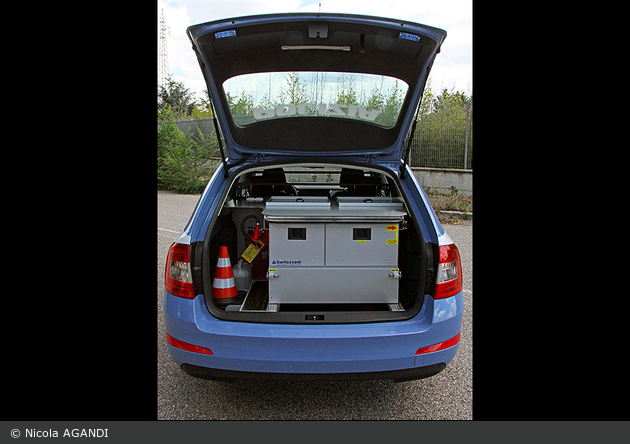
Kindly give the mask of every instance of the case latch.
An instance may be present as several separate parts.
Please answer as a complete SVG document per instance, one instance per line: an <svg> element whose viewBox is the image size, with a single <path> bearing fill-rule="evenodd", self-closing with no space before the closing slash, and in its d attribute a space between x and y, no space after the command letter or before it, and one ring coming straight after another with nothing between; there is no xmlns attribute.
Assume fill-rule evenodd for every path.
<svg viewBox="0 0 630 444"><path fill-rule="evenodd" d="M399 269L392 269L389 274L389 277L392 278L397 279L401 279L402 275Z"/></svg>
<svg viewBox="0 0 630 444"><path fill-rule="evenodd" d="M267 273L266 274L267 279L275 279L279 278L279 276L277 272L277 269L269 269Z"/></svg>

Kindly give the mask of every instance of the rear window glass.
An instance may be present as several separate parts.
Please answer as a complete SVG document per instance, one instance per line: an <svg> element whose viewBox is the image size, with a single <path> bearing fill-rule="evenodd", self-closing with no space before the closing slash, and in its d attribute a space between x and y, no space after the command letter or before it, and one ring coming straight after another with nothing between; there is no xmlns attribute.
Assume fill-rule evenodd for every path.
<svg viewBox="0 0 630 444"><path fill-rule="evenodd" d="M396 124L408 86L404 81L392 77L368 74L331 72L272 72L240 75L226 80L223 85L234 121L238 126L243 127L258 122L273 119L309 117L330 117L363 121L387 128L391 128Z"/></svg>

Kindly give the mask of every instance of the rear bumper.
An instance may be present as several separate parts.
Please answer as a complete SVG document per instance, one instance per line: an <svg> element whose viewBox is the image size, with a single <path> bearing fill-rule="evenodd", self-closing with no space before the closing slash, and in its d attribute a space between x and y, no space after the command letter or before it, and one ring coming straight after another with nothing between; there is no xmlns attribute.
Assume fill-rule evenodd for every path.
<svg viewBox="0 0 630 444"><path fill-rule="evenodd" d="M215 369L197 366L192 364L182 363L181 369L192 376L206 379L230 382L243 379L266 380L300 381L363 380L390 379L399 382L410 380L420 379L433 376L441 371L446 367L446 363L441 363L415 368L377 372L347 373L274 373L246 372L229 370Z"/></svg>
<svg viewBox="0 0 630 444"><path fill-rule="evenodd" d="M400 380L415 379L434 375L443 369L455 356L459 344L438 351L416 355L418 349L449 340L460 332L463 309L462 293L449 298L435 301L428 295L418 315L406 321L357 324L311 325L265 324L216 320L208 311L202 294L192 300L176 297L165 291L164 309L166 332L178 340L212 350L212 355L192 352L168 345L169 352L179 367L193 376L226 380L243 378L316 380L325 379L379 379L384 378Z"/></svg>

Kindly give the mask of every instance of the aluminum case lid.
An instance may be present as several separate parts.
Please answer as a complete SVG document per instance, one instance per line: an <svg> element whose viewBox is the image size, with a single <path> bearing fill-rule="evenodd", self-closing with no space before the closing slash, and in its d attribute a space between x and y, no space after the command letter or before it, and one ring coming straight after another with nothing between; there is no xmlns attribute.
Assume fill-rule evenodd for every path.
<svg viewBox="0 0 630 444"><path fill-rule="evenodd" d="M303 197L287 196L273 196L267 201L265 209L262 213L267 221L274 222L398 222L403 220L407 213L402 202L399 198L380 197L346 197L342 196L336 197L332 201L325 197L307 196Z"/></svg>

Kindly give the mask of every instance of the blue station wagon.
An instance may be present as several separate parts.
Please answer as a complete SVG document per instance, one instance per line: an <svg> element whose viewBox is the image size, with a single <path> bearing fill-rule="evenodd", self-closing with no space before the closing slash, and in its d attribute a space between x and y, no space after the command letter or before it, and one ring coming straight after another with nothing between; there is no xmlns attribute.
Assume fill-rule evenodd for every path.
<svg viewBox="0 0 630 444"><path fill-rule="evenodd" d="M208 87L222 159L186 226L170 248L167 259L164 294L165 339L172 358L183 371L196 377L225 381L248 378L314 380L388 379L403 381L433 376L443 370L458 351L463 310L462 273L459 251L440 224L424 192L409 167L410 147L425 82L447 32L440 29L400 20L353 15L321 14L281 14L233 18L191 26L187 31Z"/></svg>

